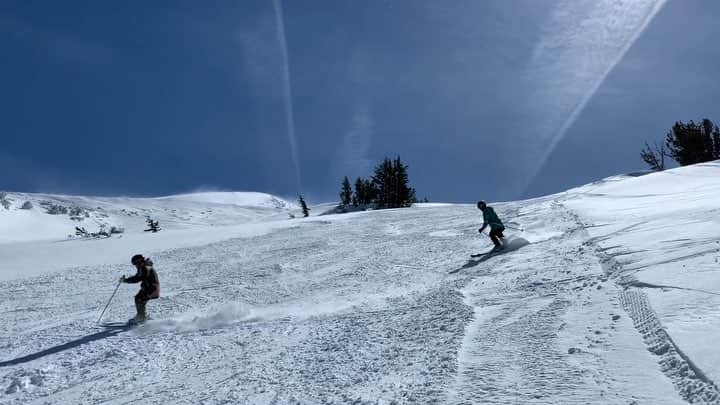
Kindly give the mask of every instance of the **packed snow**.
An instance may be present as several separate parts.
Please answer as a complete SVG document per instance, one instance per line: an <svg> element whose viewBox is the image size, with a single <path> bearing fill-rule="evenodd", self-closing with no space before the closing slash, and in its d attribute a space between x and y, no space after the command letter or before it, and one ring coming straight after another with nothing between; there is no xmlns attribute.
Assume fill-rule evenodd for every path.
<svg viewBox="0 0 720 405"><path fill-rule="evenodd" d="M11 208L0 207L0 302L4 326L0 331L0 404L237 403L345 403L552 404L593 403L630 404L719 403L720 358L714 345L720 335L720 163L710 163L639 176L618 176L562 193L531 200L491 204L506 223L508 248L498 254L470 257L492 249L488 237L477 233L482 217L473 204L420 204L412 208L293 218L298 208L275 197L245 198L221 193L145 199L99 199L11 194ZM133 296L138 287L122 284L100 325L96 321L122 274L133 273L128 259L137 252L151 256L160 277L162 297L147 304L152 320L131 329L123 323L134 314ZM68 239L66 233L78 223L104 220L126 228L125 233L102 239ZM60 201L93 210L82 221L50 215L38 209L40 200ZM142 231L145 214L157 217L166 228L156 234ZM19 207L28 198L38 202L31 213Z"/></svg>

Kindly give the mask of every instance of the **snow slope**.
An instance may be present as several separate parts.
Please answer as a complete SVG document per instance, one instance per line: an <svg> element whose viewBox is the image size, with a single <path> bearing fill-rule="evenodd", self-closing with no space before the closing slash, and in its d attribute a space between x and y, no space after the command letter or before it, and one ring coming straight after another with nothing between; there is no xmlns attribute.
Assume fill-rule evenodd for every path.
<svg viewBox="0 0 720 405"><path fill-rule="evenodd" d="M488 239L476 233L481 216L472 205L436 205L289 220L271 217L248 225L223 226L179 248L161 247L152 255L162 281L162 297L148 305L153 320L135 329L94 323L121 275L132 269L111 257L99 260L113 239L71 244L88 253L89 264L81 253L73 266L56 266L51 273L0 281L0 309L4 322L0 334L0 403L191 403L340 403L557 404L592 403L633 404L719 403L717 359L712 347L718 336L720 279L717 215L720 204L720 165L713 163L638 177L617 177L544 198L493 205L502 219L525 232L507 229L514 251L473 259L469 254L491 249ZM132 316L135 286L122 285L106 316L106 321L122 321ZM8 251L0 251L0 268L13 259ZM28 254L47 257L46 244ZM143 240L125 255L141 250Z"/></svg>
<svg viewBox="0 0 720 405"><path fill-rule="evenodd" d="M8 203L7 209L0 208L0 243L62 239L75 234L75 226L83 226L90 232L96 232L101 225L125 228L129 232L141 232L145 227L145 221L148 216L159 221L164 229L191 229L201 226L211 226L234 225L266 219L273 216L287 218L287 211L298 209L295 205L271 195L251 192L206 192L154 198L93 197L16 193L8 193L5 199ZM29 203L30 209L22 209L23 205Z"/></svg>
<svg viewBox="0 0 720 405"><path fill-rule="evenodd" d="M0 281L22 276L26 277L62 269L81 263L87 266L114 263L126 263L128 252L153 252L182 247L197 246L234 237L258 235L274 229L288 226L288 214L300 212L295 204L267 194L248 192L208 192L155 198L93 197L14 193L8 193L5 198L7 209L0 205ZM83 227L89 232L98 232L102 226L109 231L111 227L123 228L124 232L103 240L75 237L75 227ZM145 232L147 217L159 221L162 231L156 234ZM21 208L29 202L31 208Z"/></svg>
<svg viewBox="0 0 720 405"><path fill-rule="evenodd" d="M694 390L696 385L720 381L720 352L717 347L720 337L720 227L720 163L714 162L654 174L617 183L608 183L584 187L579 196L575 196L565 204L594 224L588 230L592 242L598 246L605 263L619 278L618 283L625 288L622 297L627 310L638 323L643 322L652 326L640 325L641 333L655 346L651 350L668 352L663 361L663 367L668 367L667 374L685 389ZM652 309L652 313L638 313L638 304ZM683 362L683 368L671 367L668 363Z"/></svg>

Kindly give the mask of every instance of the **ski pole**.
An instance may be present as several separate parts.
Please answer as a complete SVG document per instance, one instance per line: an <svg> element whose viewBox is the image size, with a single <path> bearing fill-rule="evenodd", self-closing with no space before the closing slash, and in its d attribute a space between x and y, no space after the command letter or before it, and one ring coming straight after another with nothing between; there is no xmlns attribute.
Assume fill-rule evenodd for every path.
<svg viewBox="0 0 720 405"><path fill-rule="evenodd" d="M119 288L119 287L122 282L123 281L119 281L116 287L116 288L111 296L102 312L99 317L97 323L99 324L102 318L102 317L109 306L116 293Z"/></svg>

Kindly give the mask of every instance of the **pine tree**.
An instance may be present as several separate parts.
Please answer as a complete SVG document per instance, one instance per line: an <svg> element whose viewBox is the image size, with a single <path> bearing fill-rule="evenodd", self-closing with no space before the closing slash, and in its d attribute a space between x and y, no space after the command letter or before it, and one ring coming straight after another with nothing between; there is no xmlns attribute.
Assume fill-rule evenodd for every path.
<svg viewBox="0 0 720 405"><path fill-rule="evenodd" d="M395 178L396 195L396 199L394 202L394 207L407 207L416 202L415 190L409 186L408 166L402 163L398 155L393 164L393 170Z"/></svg>
<svg viewBox="0 0 720 405"><path fill-rule="evenodd" d="M409 206L416 201L415 190L409 187L409 179L406 165L402 163L399 156L394 160L386 158L377 166L376 166L372 180L376 190L375 203L381 208L397 208Z"/></svg>
<svg viewBox="0 0 720 405"><path fill-rule="evenodd" d="M364 196L364 205L370 205L377 202L379 192L376 184L371 180L363 180L364 184L363 187L365 195Z"/></svg>
<svg viewBox="0 0 720 405"><path fill-rule="evenodd" d="M151 232L155 233L162 229L159 226L159 221L153 219L149 217L146 217L146 223L148 227L148 229L143 230L146 232Z"/></svg>
<svg viewBox="0 0 720 405"><path fill-rule="evenodd" d="M352 198L352 203L354 207L358 207L362 202L363 189L364 183L362 179L358 177L355 182L353 195Z"/></svg>
<svg viewBox="0 0 720 405"><path fill-rule="evenodd" d="M352 191L349 180L345 175L342 185L341 194L340 192L341 205L346 207L350 205L353 198Z"/></svg>
<svg viewBox="0 0 720 405"><path fill-rule="evenodd" d="M665 144L669 155L682 166L709 161L720 158L720 151L717 142L720 138L717 127L708 119L704 119L701 124L697 124L692 121L685 123L679 121L674 124L671 130L666 136Z"/></svg>
<svg viewBox="0 0 720 405"><path fill-rule="evenodd" d="M716 127L711 120L706 118L702 121L703 149L704 159L708 159L706 161L717 159L715 155L715 146L713 140L713 132Z"/></svg>
<svg viewBox="0 0 720 405"><path fill-rule="evenodd" d="M654 145L654 148L652 147L646 142L645 147L641 152L641 157L645 163L647 163L653 171L661 171L665 169L665 163L664 159L667 154L664 145Z"/></svg>
<svg viewBox="0 0 720 405"><path fill-rule="evenodd" d="M377 194L375 201L379 208L392 208L392 204L394 188L393 181L393 165L391 159L385 158L382 162L375 167L374 173L372 180L377 190Z"/></svg>
<svg viewBox="0 0 720 405"><path fill-rule="evenodd" d="M299 203L301 207L303 214L304 217L308 217L310 209L308 207L302 195L299 195Z"/></svg>
<svg viewBox="0 0 720 405"><path fill-rule="evenodd" d="M355 182L354 192L353 199L353 207L357 207L364 204L365 192L364 188L365 184L364 180L358 177Z"/></svg>

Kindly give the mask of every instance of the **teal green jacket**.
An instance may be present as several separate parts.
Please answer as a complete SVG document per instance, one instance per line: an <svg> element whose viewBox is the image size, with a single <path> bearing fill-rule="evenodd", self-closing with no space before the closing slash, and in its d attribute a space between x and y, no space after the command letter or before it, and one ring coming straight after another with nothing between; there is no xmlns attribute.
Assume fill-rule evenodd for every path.
<svg viewBox="0 0 720 405"><path fill-rule="evenodd" d="M505 228L501 221L495 212L493 208L487 206L483 211L483 217L484 225L490 225L491 229L497 229L504 230Z"/></svg>

